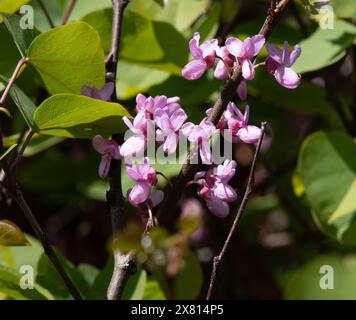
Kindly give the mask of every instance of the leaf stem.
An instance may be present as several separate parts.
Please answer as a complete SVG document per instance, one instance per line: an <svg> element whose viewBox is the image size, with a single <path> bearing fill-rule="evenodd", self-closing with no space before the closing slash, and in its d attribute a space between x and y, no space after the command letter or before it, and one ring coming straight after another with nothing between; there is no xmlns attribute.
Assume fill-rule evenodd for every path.
<svg viewBox="0 0 356 320"><path fill-rule="evenodd" d="M51 28L54 28L55 26L52 20L46 7L42 1L43 0L37 0L47 20L49 25L50 25Z"/></svg>
<svg viewBox="0 0 356 320"><path fill-rule="evenodd" d="M31 128L28 132L28 133L24 142L18 152L18 153L16 157L10 166L10 170L13 171L15 170L20 160L23 155L26 148L30 142L31 139L35 133Z"/></svg>
<svg viewBox="0 0 356 320"><path fill-rule="evenodd" d="M218 268L221 262L234 235L240 219L246 207L250 194L251 194L255 184L255 169L258 155L260 151L264 136L265 132L266 123L264 121L261 125L261 134L255 151L253 160L251 166L247 184L244 195L236 215L228 235L223 246L223 247L218 256L215 256L213 260L213 270L212 270L210 282L206 299L210 301L212 293L215 284Z"/></svg>
<svg viewBox="0 0 356 320"><path fill-rule="evenodd" d="M63 19L61 23L61 25L64 25L68 23L70 16L75 6L77 0L71 0L71 1L68 7Z"/></svg>
<svg viewBox="0 0 356 320"><path fill-rule="evenodd" d="M0 106L1 108L4 104L17 77L22 67L28 63L28 59L27 58L23 58L21 59L20 59L9 81L2 96L0 100Z"/></svg>

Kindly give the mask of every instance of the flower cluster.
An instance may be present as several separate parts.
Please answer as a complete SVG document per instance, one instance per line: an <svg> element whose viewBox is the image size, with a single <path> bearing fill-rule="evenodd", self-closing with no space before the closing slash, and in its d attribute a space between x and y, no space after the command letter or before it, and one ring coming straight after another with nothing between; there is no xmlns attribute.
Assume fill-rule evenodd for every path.
<svg viewBox="0 0 356 320"><path fill-rule="evenodd" d="M229 212L229 207L228 203L236 200L237 196L235 191L228 183L235 174L236 162L233 160L225 160L223 164L219 165L216 169L211 169L207 171L201 171L195 174L195 181L199 186L198 195L205 200L207 206L212 213L219 217L226 217Z"/></svg>
<svg viewBox="0 0 356 320"><path fill-rule="evenodd" d="M151 166L147 156L138 166L131 158L143 155L150 140L154 140L161 144L164 152L169 155L175 153L181 133L191 143L196 145L201 159L204 164L211 164L213 160L209 142L216 131L220 130L225 139L230 138L232 143L241 142L253 144L257 143L261 135L261 128L248 124L250 108L247 104L243 113L234 103L230 101L216 127L209 119L213 110L209 108L206 112L207 116L197 125L187 121L187 115L181 106L179 97L170 97L163 96L147 97L139 93L136 98L136 114L132 121L126 117L122 118L132 135L120 146L113 140L107 140L100 136L93 137L93 147L103 156L99 168L99 175L103 178L109 174L111 159L124 159L128 176L136 183L134 187L128 191L128 201L136 207L147 206L151 208L159 204L163 199L164 195L161 190L153 190L157 183L157 171ZM194 59L185 66L182 71L183 77L189 80L199 79L209 69L215 68L214 75L217 79L225 80L229 78L236 67L240 66L243 79L237 89L237 93L241 100L247 100L247 81L253 80L255 76L255 58L261 51L265 44L265 38L262 34L249 37L242 41L234 37L227 39L224 46L219 46L216 39L207 40L200 44L200 33L195 33L189 44L190 51ZM212 213L219 217L226 217L229 212L229 203L235 201L237 197L236 192L228 183L235 174L236 162L232 160L227 160L213 169L196 173L194 177L194 184L198 185L198 195L205 200L207 206ZM285 42L283 50L272 44L267 44L268 58L261 65L266 65L269 74L273 76L281 86L291 89L298 87L301 79L300 75L290 69L302 52L300 46L296 45L293 51L289 51L289 44ZM98 99L109 101L114 91L114 84L107 84L101 89L84 86L82 90L82 94Z"/></svg>
<svg viewBox="0 0 356 320"><path fill-rule="evenodd" d="M201 77L207 69L215 68L214 75L217 79L223 80L228 78L232 71L237 65L241 66L242 76L244 80L239 85L237 92L241 100L246 100L247 94L247 89L246 80L253 80L255 75L255 70L254 59L261 51L265 43L265 38L262 34L249 37L242 41L237 38L233 37L227 39L224 46L219 46L216 39L207 40L200 44L200 35L197 31L189 43L190 52L194 59L185 66L182 71L182 75L188 80L195 80ZM290 52L288 42L285 42L283 50L272 44L268 44L267 49L269 55L264 64L267 65L268 72L273 75L279 84L284 87L290 89L297 88L300 82L300 75L290 68L301 54L301 47L297 44L292 52Z"/></svg>

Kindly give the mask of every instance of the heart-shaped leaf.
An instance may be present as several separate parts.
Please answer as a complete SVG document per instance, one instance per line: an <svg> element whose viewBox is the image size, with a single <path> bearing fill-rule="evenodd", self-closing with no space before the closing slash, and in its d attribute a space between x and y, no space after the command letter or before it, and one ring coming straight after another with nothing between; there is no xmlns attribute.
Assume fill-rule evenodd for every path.
<svg viewBox="0 0 356 320"><path fill-rule="evenodd" d="M105 70L104 55L99 35L89 24L79 21L50 30L37 36L31 44L28 53L29 63L35 67L41 76L50 94L65 93L79 93L83 85L95 86L99 88L103 86L105 78Z"/></svg>
<svg viewBox="0 0 356 320"><path fill-rule="evenodd" d="M27 245L28 243L25 236L18 226L16 226L13 222L6 220L0 220L0 245L9 246L20 246Z"/></svg>
<svg viewBox="0 0 356 320"><path fill-rule="evenodd" d="M315 216L323 230L341 241L352 244L356 244L356 223L355 219L356 209L356 145L351 137L343 133L332 133L318 132L307 138L302 147L299 158L298 170L304 186L307 197L312 207L315 211Z"/></svg>
<svg viewBox="0 0 356 320"><path fill-rule="evenodd" d="M121 104L107 102L80 95L68 94L59 94L51 97L44 101L35 111L34 120L36 127L36 131L43 134L73 138L91 138L98 134L105 136L109 136L115 133L122 132L127 129L121 120L123 116L130 117L128 112Z"/></svg>

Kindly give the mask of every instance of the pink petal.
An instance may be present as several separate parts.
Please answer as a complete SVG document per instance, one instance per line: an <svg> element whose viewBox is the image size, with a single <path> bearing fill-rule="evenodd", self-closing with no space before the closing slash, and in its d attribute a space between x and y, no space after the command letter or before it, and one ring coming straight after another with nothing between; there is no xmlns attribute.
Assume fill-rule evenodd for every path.
<svg viewBox="0 0 356 320"><path fill-rule="evenodd" d="M157 205L163 201L164 197L164 192L160 190L157 190L152 193L151 194L149 198L149 199L151 203L149 204L153 207L157 206Z"/></svg>
<svg viewBox="0 0 356 320"><path fill-rule="evenodd" d="M120 153L122 157L126 158L127 157L134 157L139 155L144 151L145 147L145 141L143 136L133 136L126 140L120 149Z"/></svg>
<svg viewBox="0 0 356 320"><path fill-rule="evenodd" d="M301 47L300 45L296 45L294 48L294 49L291 53L289 59L289 65L288 63L287 67L291 67L294 64L301 54Z"/></svg>
<svg viewBox="0 0 356 320"><path fill-rule="evenodd" d="M183 68L182 73L183 77L188 80L195 80L201 77L204 73L207 68L207 65L205 61L203 60L194 60L190 62Z"/></svg>
<svg viewBox="0 0 356 320"><path fill-rule="evenodd" d="M189 122L187 123L186 123L181 127L181 131L184 136L189 139L189 137L190 137L193 130L194 130L195 126L193 123Z"/></svg>
<svg viewBox="0 0 356 320"><path fill-rule="evenodd" d="M123 122L125 123L128 128L132 129L134 127L130 120L126 117L126 116L122 118Z"/></svg>
<svg viewBox="0 0 356 320"><path fill-rule="evenodd" d="M269 57L275 61L279 64L282 64L283 62L283 51L279 48L273 44L268 44L267 46L267 50L269 54Z"/></svg>
<svg viewBox="0 0 356 320"><path fill-rule="evenodd" d="M204 142L204 139L201 143L199 150L200 152L200 156L203 164L211 164L212 162L212 156L209 143L205 140Z"/></svg>
<svg viewBox="0 0 356 320"><path fill-rule="evenodd" d="M92 144L94 149L101 154L103 154L107 152L108 148L110 148L112 144L112 142L104 138L100 135L96 135L92 140Z"/></svg>
<svg viewBox="0 0 356 320"><path fill-rule="evenodd" d="M222 80L223 80L227 79L228 75L228 71L223 61L219 60L216 66L214 73L215 78Z"/></svg>
<svg viewBox="0 0 356 320"><path fill-rule="evenodd" d="M236 57L241 57L243 54L243 42L238 39L234 37L232 37L226 40L226 47L230 54Z"/></svg>
<svg viewBox="0 0 356 320"><path fill-rule="evenodd" d="M111 155L107 154L105 154L104 156L103 154L101 161L99 165L99 170L98 172L100 177L103 178L107 177L108 174L110 169L111 159Z"/></svg>
<svg viewBox="0 0 356 320"><path fill-rule="evenodd" d="M256 143L257 143L261 135L261 129L255 126L250 125L243 128L238 131L237 135L243 142L251 144Z"/></svg>
<svg viewBox="0 0 356 320"><path fill-rule="evenodd" d="M141 93L136 96L136 107L137 111L139 111L144 110L144 106L147 98L142 94Z"/></svg>
<svg viewBox="0 0 356 320"><path fill-rule="evenodd" d="M289 89L294 89L298 87L300 83L301 78L302 77L293 70L292 69L281 66L276 69L276 70L274 75L278 83L282 86Z"/></svg>
<svg viewBox="0 0 356 320"><path fill-rule="evenodd" d="M206 171L201 171L197 172L194 176L194 180L196 180L204 178L206 175Z"/></svg>
<svg viewBox="0 0 356 320"><path fill-rule="evenodd" d="M203 119L199 126L204 132L204 138L208 139L215 133L216 129L215 125L211 122L211 121Z"/></svg>
<svg viewBox="0 0 356 320"><path fill-rule="evenodd" d="M237 195L234 189L230 186L226 184L220 183L216 183L215 187L214 188L214 195L218 198L224 201L228 202L232 202L236 200L237 199Z"/></svg>
<svg viewBox="0 0 356 320"><path fill-rule="evenodd" d="M242 72L243 78L247 80L251 80L254 78L255 72L254 67L252 63L249 59L244 59L242 63Z"/></svg>
<svg viewBox="0 0 356 320"><path fill-rule="evenodd" d="M256 35L252 37L251 40L253 42L254 46L254 51L253 56L257 56L259 54L263 47L265 43L265 37L262 35Z"/></svg>
<svg viewBox="0 0 356 320"><path fill-rule="evenodd" d="M242 101L245 101L247 98L247 85L246 81L242 80L239 85L237 89L237 93L239 97Z"/></svg>
<svg viewBox="0 0 356 320"><path fill-rule="evenodd" d="M133 187L130 191L128 197L129 202L134 205L138 205L144 202L148 199L152 187L148 184L144 183L139 183Z"/></svg>
<svg viewBox="0 0 356 320"><path fill-rule="evenodd" d="M216 49L218 46L218 40L216 39L210 39L212 40L208 40L204 41L200 47L202 50L203 57L205 60L208 56L210 58L207 60L213 59L214 61L216 54Z"/></svg>
<svg viewBox="0 0 356 320"><path fill-rule="evenodd" d="M178 141L178 137L176 133L174 132L172 132L172 133L168 135L163 145L163 149L166 154L171 154L175 152L177 147Z"/></svg>
<svg viewBox="0 0 356 320"><path fill-rule="evenodd" d="M113 82L108 82L110 83L106 83L100 90L100 99L104 101L108 101L110 100L113 93L114 93L115 85Z"/></svg>
<svg viewBox="0 0 356 320"><path fill-rule="evenodd" d="M142 178L140 174L137 169L137 167L133 161L131 164L132 165L126 165L126 171L129 177L134 180L137 181L138 181Z"/></svg>
<svg viewBox="0 0 356 320"><path fill-rule="evenodd" d="M186 120L187 119L187 115L183 109L178 109L171 115L170 120L173 130L177 131L178 130L180 129L183 124Z"/></svg>
<svg viewBox="0 0 356 320"><path fill-rule="evenodd" d="M154 116L156 124L161 130L172 129L171 121L170 120L168 114L161 109L159 109L155 112Z"/></svg>
<svg viewBox="0 0 356 320"><path fill-rule="evenodd" d="M218 217L222 218L226 217L229 213L230 209L228 204L220 199L214 196L209 199L206 199L206 203L208 208L212 213Z"/></svg>
<svg viewBox="0 0 356 320"><path fill-rule="evenodd" d="M191 53L194 58L200 60L198 59L203 59L203 56L202 51L199 46L200 36L201 35L197 32L196 32L193 37L189 42L190 53Z"/></svg>

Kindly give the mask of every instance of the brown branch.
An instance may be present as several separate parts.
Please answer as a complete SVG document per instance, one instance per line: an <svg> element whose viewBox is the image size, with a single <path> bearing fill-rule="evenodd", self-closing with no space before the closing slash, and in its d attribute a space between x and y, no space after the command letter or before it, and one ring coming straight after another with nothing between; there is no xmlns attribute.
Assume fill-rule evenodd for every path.
<svg viewBox="0 0 356 320"><path fill-rule="evenodd" d="M17 155L13 162L11 163L10 168L11 171L16 170L16 168L20 160L23 155L26 148L30 142L30 141L35 133L31 128L28 132L28 133L24 142L19 150Z"/></svg>
<svg viewBox="0 0 356 320"><path fill-rule="evenodd" d="M192 178L198 169L198 165L189 163L192 154L197 151L191 149L188 154L186 164L183 165L179 175L175 181L171 191L167 193L164 201L161 205L158 214L161 217L168 220L171 218L169 214L174 212L171 207L177 203L179 197L187 184ZM237 66L234 71L230 79L226 83L220 94L220 95L214 106L209 118L216 126L228 104L236 94L236 90L242 79L242 73L241 66ZM259 32L259 34L264 35L267 40L272 30L277 23L287 7L294 0L281 0L272 14L270 8L269 8L267 17L262 27Z"/></svg>
<svg viewBox="0 0 356 320"><path fill-rule="evenodd" d="M218 268L234 235L240 219L244 211L248 201L250 195L254 187L255 181L255 170L257 159L262 143L265 131L266 123L261 123L261 135L257 145L251 167L247 184L243 198L236 215L229 233L226 239L222 249L218 256L215 256L213 260L213 268L212 272L208 291L206 299L209 300L211 299L212 291L214 287L216 279Z"/></svg>
<svg viewBox="0 0 356 320"><path fill-rule="evenodd" d="M68 7L63 19L61 23L61 25L63 25L67 24L68 21L73 10L76 3L76 0L71 0L71 1Z"/></svg>
<svg viewBox="0 0 356 320"><path fill-rule="evenodd" d="M119 232L122 218L124 214L124 200L122 192L121 179L121 161L113 159L109 173L110 181L110 188L107 194L107 201L109 208L112 224L112 228L114 236ZM110 52L106 59L106 82L116 82L117 66L119 55L123 14L129 0L112 0L113 6L112 42ZM126 283L131 274L135 272L136 267L134 254L130 253L125 255L116 250L114 254L115 261L113 273L107 292L107 296L108 300L116 300L120 298ZM115 135L113 138L120 144L123 142L123 135ZM111 101L116 101L116 89L115 89L111 98Z"/></svg>
<svg viewBox="0 0 356 320"><path fill-rule="evenodd" d="M51 28L54 28L55 26L52 20L46 7L42 1L43 0L37 0L47 20L49 25L50 25Z"/></svg>
<svg viewBox="0 0 356 320"><path fill-rule="evenodd" d="M28 60L27 58L24 58L20 59L9 81L2 96L0 100L0 106L1 108L4 104L17 77L21 70L23 66L27 64Z"/></svg>

